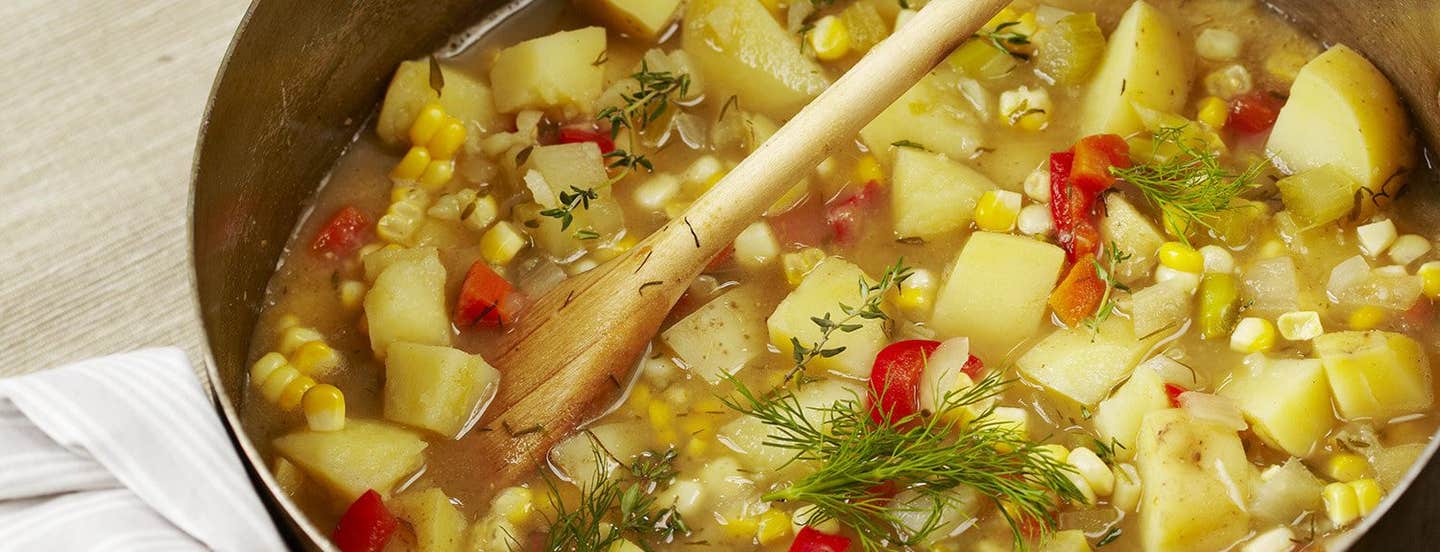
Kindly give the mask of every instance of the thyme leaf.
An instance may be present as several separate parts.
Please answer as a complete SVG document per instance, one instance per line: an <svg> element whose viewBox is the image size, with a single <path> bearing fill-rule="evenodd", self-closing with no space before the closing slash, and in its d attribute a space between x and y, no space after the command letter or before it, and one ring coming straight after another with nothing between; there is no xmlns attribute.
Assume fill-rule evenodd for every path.
<svg viewBox="0 0 1440 552"><path fill-rule="evenodd" d="M889 320L889 316L881 309L886 292L897 287L912 274L911 269L904 265L903 257L888 268L877 283L871 284L862 276L859 281L861 303L857 306L839 305L843 318L835 319L830 311L820 316L812 316L811 320L821 331L820 339L808 345L802 344L798 338L792 337L791 341L793 365L784 381L788 383L804 372L807 365L816 358L830 358L845 351L845 347L826 347L834 332L851 333L863 328L862 322L868 320Z"/></svg>
<svg viewBox="0 0 1440 552"><path fill-rule="evenodd" d="M1031 44L1029 36L1014 30L1007 30L1020 24L1020 21L1009 21L998 24L993 30L982 30L974 34L974 38L980 38L996 49L1019 60L1030 60L1029 54L1011 49L1011 46L1022 46Z"/></svg>

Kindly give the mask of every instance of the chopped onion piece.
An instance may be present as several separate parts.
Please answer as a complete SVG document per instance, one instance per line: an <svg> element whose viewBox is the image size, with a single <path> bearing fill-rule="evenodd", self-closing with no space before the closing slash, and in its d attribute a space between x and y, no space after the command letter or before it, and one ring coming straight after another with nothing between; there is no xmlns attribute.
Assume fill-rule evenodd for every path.
<svg viewBox="0 0 1440 552"><path fill-rule="evenodd" d="M1249 427L1239 409L1230 399L1216 395L1190 391L1179 394L1178 400L1182 409L1186 410L1191 416L1216 423L1228 429L1243 430Z"/></svg>

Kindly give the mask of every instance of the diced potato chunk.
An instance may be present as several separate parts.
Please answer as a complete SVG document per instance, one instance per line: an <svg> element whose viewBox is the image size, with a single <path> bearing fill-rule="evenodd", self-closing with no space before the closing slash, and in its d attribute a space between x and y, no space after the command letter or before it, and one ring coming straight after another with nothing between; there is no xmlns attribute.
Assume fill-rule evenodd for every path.
<svg viewBox="0 0 1440 552"><path fill-rule="evenodd" d="M423 450L429 445L412 432L384 423L351 419L342 430L319 432L305 430L279 437L273 443L278 453L298 465L312 478L327 486L347 505L366 491L372 489L386 497L395 485L421 468L424 462Z"/></svg>
<svg viewBox="0 0 1440 552"><path fill-rule="evenodd" d="M1169 280L1152 285L1132 293L1132 308L1131 317L1135 334L1141 336L1150 336L1168 329L1178 328L1191 314L1191 293L1178 280Z"/></svg>
<svg viewBox="0 0 1440 552"><path fill-rule="evenodd" d="M1116 447L1115 456L1117 460L1128 461L1134 457L1136 446L1136 438L1143 418L1147 413L1171 407L1164 387L1165 383L1159 374L1145 363L1135 369L1128 380L1110 397L1100 402L1095 412L1093 423L1097 433L1104 443L1118 443L1122 447Z"/></svg>
<svg viewBox="0 0 1440 552"><path fill-rule="evenodd" d="M1390 82L1362 55L1344 45L1335 45L1303 66L1291 87L1288 100L1280 111L1266 145L1267 150L1292 173L1334 164L1370 192L1360 204L1360 219L1366 218L1389 199L1397 196L1404 179L1392 178L1403 169L1414 166L1414 147L1405 109Z"/></svg>
<svg viewBox="0 0 1440 552"><path fill-rule="evenodd" d="M395 343L389 348L386 360L386 380L384 390L384 415L389 420L433 431L448 438L459 438L479 417L498 389L500 374L482 358L454 348L410 343Z"/></svg>
<svg viewBox="0 0 1440 552"><path fill-rule="evenodd" d="M444 78L442 93L437 95L430 83L430 64L428 58L402 62L397 68L387 90L376 125L376 134L388 145L398 145L407 141L410 128L420 110L427 104L437 101L448 115L467 122L475 122L486 128L493 127L497 117L490 89L479 79L457 69L441 64L441 71Z"/></svg>
<svg viewBox="0 0 1440 552"><path fill-rule="evenodd" d="M444 491L437 487L431 487L421 491L409 491L397 497L387 505L395 515L407 522L412 529L416 538L415 547L416 552L459 552L465 541L466 519L451 501Z"/></svg>
<svg viewBox="0 0 1440 552"><path fill-rule="evenodd" d="M1108 41L1105 53L1082 98L1080 121L1080 134L1113 133L1124 136L1143 129L1131 102L1164 112L1179 112L1185 103L1191 80L1188 45L1172 22L1156 8L1142 1L1137 1L1125 12Z"/></svg>
<svg viewBox="0 0 1440 552"><path fill-rule="evenodd" d="M965 228L970 224L978 200L985 191L995 189L995 184L986 176L959 162L940 155L911 148L900 148L895 157L892 181L891 208L896 236L900 238L918 237L928 238Z"/></svg>
<svg viewBox="0 0 1440 552"><path fill-rule="evenodd" d="M741 416L719 428L718 437L730 448L740 454L740 459L750 468L762 473L778 471L795 456L796 451L767 445L763 443L769 438L772 429L755 417ZM864 402L864 389L857 384L836 379L828 379L809 383L797 391L795 397L811 424L822 425L826 421L818 409L830 408L838 403L851 402L859 406Z"/></svg>
<svg viewBox="0 0 1440 552"><path fill-rule="evenodd" d="M754 297L742 288L718 296L661 333L661 339L678 354L684 367L713 384L721 381L725 374L733 374L766 351L767 335L762 313Z"/></svg>
<svg viewBox="0 0 1440 552"><path fill-rule="evenodd" d="M395 260L379 273L373 285L365 296L364 307L372 349L378 358L383 358L392 343L402 342L449 346L451 336L451 326L445 303L446 272L435 249L429 249L422 257Z"/></svg>
<svg viewBox="0 0 1440 552"><path fill-rule="evenodd" d="M1141 424L1137 446L1138 469L1144 485L1139 512L1139 526L1142 548L1156 551L1206 551L1222 549L1231 545L1249 532L1249 514L1247 510L1253 473L1237 433L1218 425L1195 419L1182 409L1165 409L1147 414Z"/></svg>
<svg viewBox="0 0 1440 552"><path fill-rule="evenodd" d="M1017 359L1016 364L1022 374L1059 396L1087 407L1094 407L1109 394L1110 390L1128 375L1149 347L1149 341L1137 339L1129 322L1119 317L1110 317L1095 330L1083 327L1056 330Z"/></svg>
<svg viewBox="0 0 1440 552"><path fill-rule="evenodd" d="M607 27L642 40L652 40L668 27L675 16L680 5L680 0L577 0L576 4L590 13Z"/></svg>
<svg viewBox="0 0 1440 552"><path fill-rule="evenodd" d="M1100 224L1102 239L1107 243L1114 243L1117 249L1131 255L1128 259L1116 264L1115 273L1121 282L1130 283L1149 277L1157 262L1156 251L1166 240L1145 215L1140 212L1120 194L1108 194L1104 196L1105 207Z"/></svg>
<svg viewBox="0 0 1440 552"><path fill-rule="evenodd" d="M937 153L942 153L953 159L969 159L984 143L982 132L973 114L953 106L966 105L958 94L946 91L945 85L928 75L878 115L860 131L861 138L870 150L883 158L888 158L902 148L892 145L903 141L917 144Z"/></svg>
<svg viewBox="0 0 1440 552"><path fill-rule="evenodd" d="M1327 434L1335 422L1331 413L1329 389L1321 361L1313 359L1271 359L1255 356L1247 359L1247 366L1239 368L1231 381L1220 390L1219 394L1233 399L1260 438L1270 445L1298 457L1308 456L1317 442Z"/></svg>
<svg viewBox="0 0 1440 552"><path fill-rule="evenodd" d="M1091 552L1092 549L1084 532L1077 529L1073 529L1050 533L1043 538L1038 550L1042 552Z"/></svg>
<svg viewBox="0 0 1440 552"><path fill-rule="evenodd" d="M1322 335L1314 340L1315 351L1321 358L1339 412L1344 419L1373 418L1379 420L1426 410L1434 403L1430 370L1426 356L1420 344L1413 339L1402 334L1379 331L1348 331Z"/></svg>
<svg viewBox="0 0 1440 552"><path fill-rule="evenodd" d="M590 228L606 237L624 229L624 218L620 207L607 183L609 176L599 146L592 142L575 143L533 147L523 169L536 171L539 175L539 179L527 174L525 181L537 203L546 208L561 207L560 193L573 192L573 188L594 189L599 197L591 200L588 208L573 211L574 219L565 237L573 239L574 230Z"/></svg>
<svg viewBox="0 0 1440 552"><path fill-rule="evenodd" d="M606 476L619 465L616 461L630 463L646 448L643 438L649 434L649 430L637 421L609 423L591 427L563 441L550 451L550 461L567 480L582 488L593 488L598 476ZM597 451L597 442L605 450ZM603 458L604 466L596 462Z"/></svg>
<svg viewBox="0 0 1440 552"><path fill-rule="evenodd" d="M785 31L759 0L693 0L685 8L684 25L681 37L684 50L691 56L719 99L735 94L746 109L757 110L773 117L786 117L801 108L831 84L822 68L802 53L794 35Z"/></svg>
<svg viewBox="0 0 1440 552"><path fill-rule="evenodd" d="M861 281L873 284L873 280L854 264L837 257L831 257L824 260L807 274L799 286L778 305L768 320L769 340L783 353L789 353L794 347L792 339L798 340L802 347L809 347L820 339L822 330L811 319L829 313L832 319L837 321L846 317L841 308L842 303L858 309L864 301L859 286ZM867 320L858 319L852 322L862 325L858 330L851 332L834 331L825 345L826 349L844 347L844 351L832 357L817 357L809 363L812 368L832 371L853 377L864 378L869 376L875 355L885 344L887 339L882 321L877 319Z"/></svg>
<svg viewBox="0 0 1440 552"><path fill-rule="evenodd" d="M974 351L988 363L997 363L1018 344L1035 333L1046 310L1046 301L1058 278L1064 261L1064 252L1056 246L1029 238L1005 234L977 232L966 242L937 298L932 324L943 335L969 337Z"/></svg>
<svg viewBox="0 0 1440 552"><path fill-rule="evenodd" d="M592 112L594 102L601 93L604 79L604 65L595 61L601 60L606 48L606 33L603 27L587 27L572 31L564 31L518 43L499 52L491 69L491 76L496 107L503 113L513 113L527 109L548 110L565 110L582 113Z"/></svg>

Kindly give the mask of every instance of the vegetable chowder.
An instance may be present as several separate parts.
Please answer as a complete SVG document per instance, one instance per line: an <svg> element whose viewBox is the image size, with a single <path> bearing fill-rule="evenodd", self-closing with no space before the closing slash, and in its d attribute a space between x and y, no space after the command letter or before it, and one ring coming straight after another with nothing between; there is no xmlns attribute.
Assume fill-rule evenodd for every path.
<svg viewBox="0 0 1440 552"><path fill-rule="evenodd" d="M916 0L579 0L535 3L506 19L459 53L400 63L372 125L334 168L273 278L254 344L243 418L284 491L344 550L1005 550L1314 551L1370 513L1411 467L1437 426L1429 358L1440 344L1432 301L1440 296L1440 258L1432 250L1435 224L1400 195L1407 181L1425 176L1405 111L1390 83L1364 56L1343 45L1324 47L1249 0L1016 1L747 228L693 283L628 381L615 381L617 405L556 447L526 481L494 481L498 459L478 455L469 438L486 431L521 435L536 428L489 425L485 406L506 380L484 357L535 297L625 251L686 207L924 3Z"/></svg>

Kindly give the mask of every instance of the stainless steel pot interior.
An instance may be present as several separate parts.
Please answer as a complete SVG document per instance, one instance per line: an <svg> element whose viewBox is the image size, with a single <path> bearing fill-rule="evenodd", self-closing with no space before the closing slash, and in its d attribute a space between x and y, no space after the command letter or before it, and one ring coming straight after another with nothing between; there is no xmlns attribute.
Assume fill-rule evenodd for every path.
<svg viewBox="0 0 1440 552"><path fill-rule="evenodd" d="M193 174L191 227L195 284L208 342L208 373L221 412L250 467L266 466L239 424L234 401L242 390L248 344L267 282L290 233L310 197L377 102L396 63L442 48L451 37L507 10L504 0L377 0L341 3L304 0L256 0L241 24L215 83L208 112L201 128ZM1400 86L1433 151L1440 145L1440 104L1437 100L1440 64L1433 45L1440 41L1440 0L1272 0L1272 6L1326 42L1344 42L1366 53ZM1440 468L1413 472L1410 492L1385 502L1394 511L1356 530L1357 549L1410 548L1438 535L1425 532L1422 520L1440 507ZM279 489L265 468L251 471L281 527L289 529L292 544L306 548L324 547L326 531L311 525ZM1422 195L1437 196L1436 186L1425 186ZM1428 461L1440 444L1438 439L1425 453Z"/></svg>

